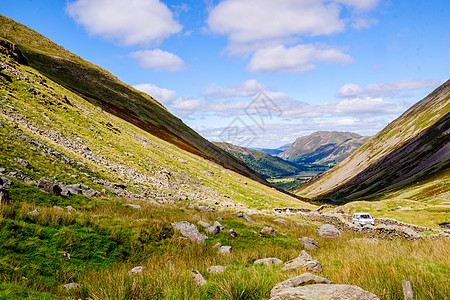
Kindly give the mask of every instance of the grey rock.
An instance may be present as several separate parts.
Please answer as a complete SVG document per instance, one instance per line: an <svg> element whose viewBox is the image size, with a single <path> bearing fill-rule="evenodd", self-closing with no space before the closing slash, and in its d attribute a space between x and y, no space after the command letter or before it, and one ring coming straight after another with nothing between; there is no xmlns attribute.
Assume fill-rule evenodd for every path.
<svg viewBox="0 0 450 300"><path fill-rule="evenodd" d="M212 235L216 235L220 232L220 228L217 226L211 226L207 228L205 229L207 230L205 230L207 234Z"/></svg>
<svg viewBox="0 0 450 300"><path fill-rule="evenodd" d="M303 268L311 272L318 273L322 272L322 267L320 262L316 260L315 260L304 250L302 250L299 256L296 258L290 261L288 261L282 269L283 270L287 270L298 269Z"/></svg>
<svg viewBox="0 0 450 300"><path fill-rule="evenodd" d="M281 291L269 300L289 300L298 299L309 300L322 299L345 300L352 300L369 299L374 300L379 298L375 295L360 288L360 287L348 285L330 284L314 284L310 285L288 288Z"/></svg>
<svg viewBox="0 0 450 300"><path fill-rule="evenodd" d="M303 245L306 250L314 250L318 248L319 246L318 242L315 240L311 238L307 237L301 237L303 238L299 238L299 240Z"/></svg>
<svg viewBox="0 0 450 300"><path fill-rule="evenodd" d="M35 216L39 214L39 209L36 209L32 211L27 213L27 214L31 216Z"/></svg>
<svg viewBox="0 0 450 300"><path fill-rule="evenodd" d="M219 227L220 230L225 230L225 227L222 225L217 221L215 221L213 225L213 226L218 227Z"/></svg>
<svg viewBox="0 0 450 300"><path fill-rule="evenodd" d="M198 221L197 224L205 228L211 227L212 226L208 223L203 221Z"/></svg>
<svg viewBox="0 0 450 300"><path fill-rule="evenodd" d="M283 261L277 258L262 258L264 259L259 259L254 261L254 264L258 264L271 265L278 265L283 263Z"/></svg>
<svg viewBox="0 0 450 300"><path fill-rule="evenodd" d="M65 257L69 260L71 259L71 255L68 253L63 251L59 251L60 254Z"/></svg>
<svg viewBox="0 0 450 300"><path fill-rule="evenodd" d="M213 249L220 249L222 246L223 245L219 242L217 242L213 247Z"/></svg>
<svg viewBox="0 0 450 300"><path fill-rule="evenodd" d="M233 238L237 238L238 236L238 235L234 229L231 229L227 231L227 235L228 234Z"/></svg>
<svg viewBox="0 0 450 300"><path fill-rule="evenodd" d="M61 187L58 185L52 182L47 178L41 178L38 182L37 184L38 188L48 193L56 195L60 195L62 191Z"/></svg>
<svg viewBox="0 0 450 300"><path fill-rule="evenodd" d="M52 207L56 210L64 210L62 207L58 206L54 206Z"/></svg>
<svg viewBox="0 0 450 300"><path fill-rule="evenodd" d="M261 233L268 234L272 235L276 237L277 235L276 231L271 227L267 226L266 226L261 229Z"/></svg>
<svg viewBox="0 0 450 300"><path fill-rule="evenodd" d="M10 194L9 190L4 188L0 188L0 204L5 204L5 205L10 203Z"/></svg>
<svg viewBox="0 0 450 300"><path fill-rule="evenodd" d="M21 165L26 168L29 168L30 166L29 162L23 159L17 158L14 160Z"/></svg>
<svg viewBox="0 0 450 300"><path fill-rule="evenodd" d="M272 220L275 222L282 223L282 224L286 224L286 221L283 219L279 218L279 219Z"/></svg>
<svg viewBox="0 0 450 300"><path fill-rule="evenodd" d="M310 225L306 223L297 222L297 225L302 227Z"/></svg>
<svg viewBox="0 0 450 300"><path fill-rule="evenodd" d="M210 273L223 273L225 271L226 267L227 266L212 266L207 269L207 271Z"/></svg>
<svg viewBox="0 0 450 300"><path fill-rule="evenodd" d="M298 276L289 279L279 283L274 286L271 291L270 296L271 297L275 297L279 292L288 288L296 287L301 286L307 284L313 284L322 283L331 284L332 282L325 278L309 273L305 273Z"/></svg>
<svg viewBox="0 0 450 300"><path fill-rule="evenodd" d="M181 221L183 222L177 222L171 223L171 226L176 230L180 231L183 236L193 241L201 244L205 244L205 241L208 237L206 235L200 234L196 226L186 221Z"/></svg>
<svg viewBox="0 0 450 300"><path fill-rule="evenodd" d="M6 173L6 169L2 167L0 169L0 174L5 174Z"/></svg>
<svg viewBox="0 0 450 300"><path fill-rule="evenodd" d="M69 205L70 206L66 206L66 210L75 212L77 210L75 208Z"/></svg>
<svg viewBox="0 0 450 300"><path fill-rule="evenodd" d="M254 234L260 237L262 237L262 236L259 232L253 231L252 231Z"/></svg>
<svg viewBox="0 0 450 300"><path fill-rule="evenodd" d="M136 275L144 273L142 272L147 268L142 266L138 266L133 268L128 272L130 275Z"/></svg>
<svg viewBox="0 0 450 300"><path fill-rule="evenodd" d="M0 177L0 186L7 187L13 185L13 182L9 179L5 177Z"/></svg>
<svg viewBox="0 0 450 300"><path fill-rule="evenodd" d="M317 229L317 233L320 237L329 238L336 238L340 236L340 231L330 224L324 224Z"/></svg>
<svg viewBox="0 0 450 300"><path fill-rule="evenodd" d="M222 254L228 254L232 252L232 247L230 246L221 246L219 249L219 253Z"/></svg>
<svg viewBox="0 0 450 300"><path fill-rule="evenodd" d="M129 203L125 204L125 206L130 208L138 210L142 210L142 207L140 205L134 204L127 204Z"/></svg>
<svg viewBox="0 0 450 300"><path fill-rule="evenodd" d="M63 287L67 289L65 290L69 290L67 291L74 289L76 289L80 287L80 285L76 283L67 283L69 284L64 284Z"/></svg>
<svg viewBox="0 0 450 300"><path fill-rule="evenodd" d="M243 218L247 221L251 223L255 223L254 222L249 216L246 212L238 212L237 215L238 217L242 217Z"/></svg>
<svg viewBox="0 0 450 300"><path fill-rule="evenodd" d="M82 192L83 194L83 195L91 197L99 197L100 195L101 194L97 191L93 189L90 189Z"/></svg>
<svg viewBox="0 0 450 300"><path fill-rule="evenodd" d="M205 285L207 283L205 279L199 271L195 270L194 269L191 273L191 277L192 277L195 283L201 286Z"/></svg>

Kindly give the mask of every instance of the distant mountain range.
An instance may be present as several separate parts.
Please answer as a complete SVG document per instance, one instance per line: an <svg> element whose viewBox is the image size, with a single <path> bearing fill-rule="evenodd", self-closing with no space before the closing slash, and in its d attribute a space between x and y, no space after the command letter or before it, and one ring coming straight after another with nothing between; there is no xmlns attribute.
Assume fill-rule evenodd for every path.
<svg viewBox="0 0 450 300"><path fill-rule="evenodd" d="M248 166L257 172L265 178L282 177L287 176L294 175L302 171L303 169L295 164L284 160L275 156L270 155L261 151L257 151L248 149L230 144L229 143L215 142L214 144L241 160Z"/></svg>
<svg viewBox="0 0 450 300"><path fill-rule="evenodd" d="M328 197L354 199L380 199L392 197L396 195L404 199L421 200L430 200L437 196L448 199L450 188L450 80L443 84L425 98L413 106L367 142L349 157L338 165L305 186L299 187L296 194L310 198L324 198Z"/></svg>
<svg viewBox="0 0 450 300"><path fill-rule="evenodd" d="M370 138L368 137L364 137L358 134L349 132L335 132L319 131L307 136L300 137L288 148L277 156L285 160L302 165L306 164L333 165L343 160L356 150Z"/></svg>
<svg viewBox="0 0 450 300"><path fill-rule="evenodd" d="M238 158L265 178L278 178L297 174L302 171L325 171L344 159L359 148L370 137L363 137L357 134L348 132L331 132L319 131L308 136L300 137L292 144L287 144L277 149L259 148L253 148L249 149L237 146L227 143L213 143Z"/></svg>

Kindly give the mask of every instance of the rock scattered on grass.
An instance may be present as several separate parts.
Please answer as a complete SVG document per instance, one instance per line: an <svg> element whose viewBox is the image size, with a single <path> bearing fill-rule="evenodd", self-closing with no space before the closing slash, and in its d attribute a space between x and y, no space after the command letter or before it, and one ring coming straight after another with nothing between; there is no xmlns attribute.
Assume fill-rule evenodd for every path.
<svg viewBox="0 0 450 300"><path fill-rule="evenodd" d="M311 285L301 286L290 288L285 289L281 291L269 300L278 300L307 299L340 299L344 300L357 299L369 299L374 300L379 299L377 296L356 286L340 284L313 284Z"/></svg>
<svg viewBox="0 0 450 300"><path fill-rule="evenodd" d="M219 227L220 230L225 230L225 227L222 225L217 221L215 221L213 225L213 226L218 227Z"/></svg>
<svg viewBox="0 0 450 300"><path fill-rule="evenodd" d="M32 211L27 213L27 214L31 216L35 216L39 214L39 209L36 209Z"/></svg>
<svg viewBox="0 0 450 300"><path fill-rule="evenodd" d="M318 242L315 240L311 238L307 237L301 237L303 238L299 238L299 240L303 245L306 250L314 250L318 248L319 246Z"/></svg>
<svg viewBox="0 0 450 300"><path fill-rule="evenodd" d="M76 289L80 287L80 285L76 283L67 283L69 284L64 284L63 287L67 289L65 290L69 290L67 291L74 289Z"/></svg>
<svg viewBox="0 0 450 300"><path fill-rule="evenodd" d="M227 235L228 234L233 238L237 238L238 236L238 235L234 229L231 229L227 231Z"/></svg>
<svg viewBox="0 0 450 300"><path fill-rule="evenodd" d="M205 229L206 233L212 236L216 235L220 232L220 228L217 226L211 226Z"/></svg>
<svg viewBox="0 0 450 300"><path fill-rule="evenodd" d="M309 273L305 273L298 276L289 279L279 283L275 285L272 289L270 293L270 297L275 297L279 292L288 288L290 288L305 285L303 284L308 284L324 283L329 284L333 283L329 280L325 278Z"/></svg>
<svg viewBox="0 0 450 300"><path fill-rule="evenodd" d="M277 258L262 258L264 259L259 259L254 261L254 264L258 264L271 265L278 265L283 263L283 261Z"/></svg>
<svg viewBox="0 0 450 300"><path fill-rule="evenodd" d="M213 249L220 249L222 246L223 245L219 242L217 242L213 247Z"/></svg>
<svg viewBox="0 0 450 300"><path fill-rule="evenodd" d="M142 272L147 268L142 266L138 266L133 268L128 272L130 275L136 275L144 273Z"/></svg>
<svg viewBox="0 0 450 300"><path fill-rule="evenodd" d="M192 271L191 272L191 276L196 284L200 285L201 286L205 285L207 283L205 279L199 271L195 270L194 270Z"/></svg>
<svg viewBox="0 0 450 300"><path fill-rule="evenodd" d="M140 205L132 204L125 204L125 206L130 208L138 210L142 210L142 207Z"/></svg>
<svg viewBox="0 0 450 300"><path fill-rule="evenodd" d="M286 221L284 219L278 218L280 219L275 219L272 221L284 224L286 224Z"/></svg>
<svg viewBox="0 0 450 300"><path fill-rule="evenodd" d="M261 229L261 233L268 234L272 235L276 237L277 235L276 231L271 227L267 226L266 226Z"/></svg>
<svg viewBox="0 0 450 300"><path fill-rule="evenodd" d="M230 254L232 251L232 247L230 246L222 246L220 247L218 252L221 254Z"/></svg>
<svg viewBox="0 0 450 300"><path fill-rule="evenodd" d="M340 235L340 231L334 226L330 224L324 224L317 229L317 232L318 236L326 238L338 238Z"/></svg>
<svg viewBox="0 0 450 300"><path fill-rule="evenodd" d="M223 273L225 271L226 267L227 266L222 266L218 265L216 266L212 266L207 269L208 272L211 273Z"/></svg>
<svg viewBox="0 0 450 300"><path fill-rule="evenodd" d="M255 223L254 222L249 216L246 212L241 212L243 211L237 213L238 218L239 217L242 217L243 218L247 221L251 223Z"/></svg>
<svg viewBox="0 0 450 300"><path fill-rule="evenodd" d="M197 224L205 228L207 228L211 226L209 223L202 221L198 221Z"/></svg>
<svg viewBox="0 0 450 300"><path fill-rule="evenodd" d="M181 221L183 222L177 222L171 223L171 226L176 230L180 231L180 232L183 236L184 237L190 239L190 240L201 244L205 244L205 241L208 237L202 233L201 235L196 226L186 221Z"/></svg>
<svg viewBox="0 0 450 300"><path fill-rule="evenodd" d="M321 264L318 260L314 260L305 250L302 250L299 256L296 258L290 261L286 262L285 266L281 270L286 270L299 269L303 268L311 272L318 273L322 272L322 268Z"/></svg>
<svg viewBox="0 0 450 300"><path fill-rule="evenodd" d="M69 205L70 206L66 206L66 210L75 212L77 210L75 208Z"/></svg>
<svg viewBox="0 0 450 300"><path fill-rule="evenodd" d="M10 195L9 190L4 188L0 188L0 204L4 204L6 205L10 203Z"/></svg>

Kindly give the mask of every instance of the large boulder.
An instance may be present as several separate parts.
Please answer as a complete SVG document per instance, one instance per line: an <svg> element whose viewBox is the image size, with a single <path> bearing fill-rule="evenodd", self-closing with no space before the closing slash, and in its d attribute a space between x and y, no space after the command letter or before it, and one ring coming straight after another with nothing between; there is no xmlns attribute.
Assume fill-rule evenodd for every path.
<svg viewBox="0 0 450 300"><path fill-rule="evenodd" d="M286 280L275 285L273 289L271 290L270 297L275 297L279 292L288 288L296 287L301 286L307 284L314 284L321 283L332 284L330 283L332 282L325 278L309 273L305 273L296 277Z"/></svg>
<svg viewBox="0 0 450 300"><path fill-rule="evenodd" d="M171 223L171 226L176 230L180 231L181 234L192 241L202 244L205 244L205 241L208 237L206 235L200 234L196 226L186 221L181 221L183 222L177 222Z"/></svg>
<svg viewBox="0 0 450 300"><path fill-rule="evenodd" d="M324 224L317 229L317 233L320 237L329 238L336 238L340 236L340 232L337 228L330 224Z"/></svg>
<svg viewBox="0 0 450 300"><path fill-rule="evenodd" d="M282 269L282 270L286 270L299 269L303 268L311 272L318 273L322 272L322 268L321 264L318 260L314 260L305 250L302 250L299 256L296 258L290 261L288 261Z"/></svg>
<svg viewBox="0 0 450 300"><path fill-rule="evenodd" d="M0 186L7 187L13 184L13 182L9 179L5 177L0 177Z"/></svg>
<svg viewBox="0 0 450 300"><path fill-rule="evenodd" d="M38 188L48 193L56 195L60 195L62 191L61 187L58 185L52 182L47 178L42 178L38 181L37 186Z"/></svg>
<svg viewBox="0 0 450 300"><path fill-rule="evenodd" d="M370 299L372 300L379 299L376 295L364 290L357 286L348 285L332 284L312 284L314 285L299 286L285 289L276 294L274 297L270 298L270 300L292 300L296 299L303 300L329 299L338 300L351 300Z"/></svg>

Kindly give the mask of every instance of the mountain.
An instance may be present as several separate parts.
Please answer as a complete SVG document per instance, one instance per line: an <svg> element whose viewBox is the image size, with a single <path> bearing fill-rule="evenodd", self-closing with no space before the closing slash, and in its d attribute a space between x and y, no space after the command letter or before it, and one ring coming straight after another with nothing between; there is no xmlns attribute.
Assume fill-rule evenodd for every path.
<svg viewBox="0 0 450 300"><path fill-rule="evenodd" d="M280 147L275 149L265 148L250 148L248 149L253 150L263 152L270 155L276 156L284 151L292 145L291 142Z"/></svg>
<svg viewBox="0 0 450 300"><path fill-rule="evenodd" d="M282 177L292 175L299 173L302 169L294 164L283 160L283 159L276 157L270 155L260 151L256 151L233 145L228 143L217 142L213 144L215 144L233 155L241 160L246 164L265 178Z"/></svg>
<svg viewBox="0 0 450 300"><path fill-rule="evenodd" d="M448 197L450 188L450 117L450 79L413 106L367 142L349 157L338 165L305 186L299 188L296 194L312 198L335 197L354 199L368 198L367 199L391 197L397 195L413 200L430 199L437 197Z"/></svg>
<svg viewBox="0 0 450 300"><path fill-rule="evenodd" d="M253 204L250 199L258 197L252 190L265 191L271 196L264 195L259 207L278 206L284 202L294 205L303 205L297 200L287 195L274 191L261 176L230 154L206 140L165 109L157 100L125 84L106 71L69 52L36 32L0 14L0 126L2 142L0 146L0 170L5 174L36 187L41 179L61 186L76 185L84 186L87 194L97 195L103 190L106 195L124 196L134 199L145 199L161 201L185 200L220 204L224 198L233 203Z"/></svg>
<svg viewBox="0 0 450 300"><path fill-rule="evenodd" d="M296 139L294 143L284 151L277 156L283 159L300 164L315 164L322 165L335 164L343 160L360 147L368 138L354 133L346 132L333 132L319 131L307 136L304 136Z"/></svg>
<svg viewBox="0 0 450 300"><path fill-rule="evenodd" d="M112 114L176 146L214 162L253 179L264 183L263 179L252 170L238 161L231 155L210 143L170 113L155 99L125 84L108 72L92 64L73 54L34 31L6 17L0 15L0 37L18 47L30 66L49 79L89 102L96 107L104 111Z"/></svg>

